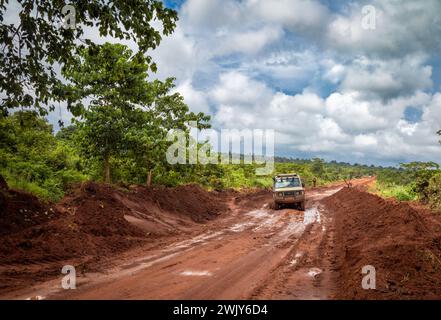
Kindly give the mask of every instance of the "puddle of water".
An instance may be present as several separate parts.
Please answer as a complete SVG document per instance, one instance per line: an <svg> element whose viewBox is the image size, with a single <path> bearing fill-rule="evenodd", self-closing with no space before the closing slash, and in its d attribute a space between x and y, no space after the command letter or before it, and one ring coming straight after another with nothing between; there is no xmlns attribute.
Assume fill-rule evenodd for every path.
<svg viewBox="0 0 441 320"><path fill-rule="evenodd" d="M170 252L171 251L175 251L178 249L182 249L187 248L195 244L199 244L203 243L207 240L217 237L223 234L222 230L217 232L211 233L206 233L195 237L191 239L182 241L172 245L162 251Z"/></svg>
<svg viewBox="0 0 441 320"><path fill-rule="evenodd" d="M276 223L279 221L281 216L274 215L276 216L272 216L265 220L259 225L255 228L254 227L253 231L258 231L258 230L270 227L277 227Z"/></svg>
<svg viewBox="0 0 441 320"><path fill-rule="evenodd" d="M212 276L212 273L208 271L194 271L188 270L180 273L180 275L185 276Z"/></svg>
<svg viewBox="0 0 441 320"><path fill-rule="evenodd" d="M227 230L229 230L233 232L239 232L243 231L248 227L254 225L254 223L250 222L245 222L241 223L238 223L234 225Z"/></svg>
<svg viewBox="0 0 441 320"><path fill-rule="evenodd" d="M316 206L306 210L304 214L304 218L303 223L306 225L313 223L317 221L319 223L321 222L320 213Z"/></svg>
<svg viewBox="0 0 441 320"><path fill-rule="evenodd" d="M280 234L283 237L290 236L295 235L293 236L299 237L303 232L305 228L305 225L300 221L291 221L286 227L286 228L281 231Z"/></svg>
<svg viewBox="0 0 441 320"><path fill-rule="evenodd" d="M256 218L261 219L265 218L269 216L269 214L268 212L264 210L258 209L259 210L254 210L246 213L245 215L247 215Z"/></svg>
<svg viewBox="0 0 441 320"><path fill-rule="evenodd" d="M125 267L122 268L130 271L131 272L135 272L152 266L156 264L170 259L174 257L180 253L183 253L181 252L177 252L159 258L157 259L146 262L138 263L136 266L135 263ZM142 260L145 261L146 259Z"/></svg>
<svg viewBox="0 0 441 320"><path fill-rule="evenodd" d="M308 271L307 275L308 273L308 276L312 277L316 278L315 277L321 273L322 273L322 270L318 268L312 268Z"/></svg>

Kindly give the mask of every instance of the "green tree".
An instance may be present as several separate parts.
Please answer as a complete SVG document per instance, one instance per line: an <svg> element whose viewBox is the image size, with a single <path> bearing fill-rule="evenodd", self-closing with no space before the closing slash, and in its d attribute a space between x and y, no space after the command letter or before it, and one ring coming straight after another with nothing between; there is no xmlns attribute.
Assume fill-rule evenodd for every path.
<svg viewBox="0 0 441 320"><path fill-rule="evenodd" d="M439 169L439 164L432 162L423 162L413 161L415 162L405 163L401 163L400 166L402 168L409 171L417 173L418 172L428 170L435 170Z"/></svg>
<svg viewBox="0 0 441 320"><path fill-rule="evenodd" d="M432 207L436 209L441 210L441 173L436 174L430 178L429 183L427 190L429 203Z"/></svg>
<svg viewBox="0 0 441 320"><path fill-rule="evenodd" d="M154 82L155 91L157 95L153 103L149 105L143 105L143 109L135 109L131 114L130 125L125 138L130 152L139 168L145 168L147 175L146 184L151 185L153 172L161 167L168 167L165 156L167 149L171 143L166 140L167 133L173 129L180 129L189 132L188 122L197 122L198 129L209 128L209 123L210 117L202 113L197 114L190 112L188 107L184 102L183 97L178 93L169 93L174 86L170 78L164 83Z"/></svg>
<svg viewBox="0 0 441 320"><path fill-rule="evenodd" d="M176 11L164 7L163 2L158 0L113 0L109 1L101 0L96 1L84 0L56 0L52 1L42 0L24 0L18 1L18 21L13 24L4 24L4 18L8 16L14 16L16 8L7 1L0 1L0 58L2 65L0 72L0 90L6 94L0 106L0 111L3 115L7 114L9 109L20 107L35 107L42 115L53 108L50 101L65 100L69 97L60 88L61 82L54 69L59 65L68 67L79 50L83 50L86 46L91 47L96 46L92 40L84 37L84 27L94 27L98 29L100 36L110 36L120 39L130 39L137 43L139 51L138 55L142 56L150 49L154 49L159 45L162 35L168 35L173 32L176 25L177 15ZM63 11L66 5L71 5L74 11L75 24L73 28L67 27L63 22L68 12ZM151 71L155 71L156 67L151 58L147 56ZM161 25L153 27L153 21L159 21ZM70 110L77 114L78 109Z"/></svg>
<svg viewBox="0 0 441 320"><path fill-rule="evenodd" d="M200 127L207 127L209 118L202 113L196 114L190 112L182 97L179 93L170 93L174 86L172 77L163 82L156 80L152 82L148 82L148 60L142 56L135 54L124 45L106 43L102 46L84 49L71 65L63 69L63 73L70 82L66 88L76 109L82 109L82 117L77 121L78 129L77 137L82 154L88 159L99 159L103 163L104 182L111 183L111 159L128 157L132 159L139 168L146 169L147 183L151 182L152 172L157 166L164 162L166 148L168 144L165 138L167 133L171 129L185 129L187 121L197 121ZM85 101L89 101L89 108L84 106Z"/></svg>
<svg viewBox="0 0 441 320"><path fill-rule="evenodd" d="M63 75L69 80L69 84L65 86L65 91L69 92L70 104L82 115L77 123L78 129L76 136L79 143L81 153L85 158L102 160L103 165L104 182L111 183L110 161L112 157L120 155L126 147L124 139L133 119L133 113L140 104L152 104L156 95L155 86L147 82L148 72L148 59L139 54L133 55L133 52L124 45L106 43L102 45L83 49L78 56L73 59L71 64L63 68ZM84 101L89 101L89 108L85 108Z"/></svg>
<svg viewBox="0 0 441 320"><path fill-rule="evenodd" d="M91 105L110 105L127 109L133 109L141 103L146 104L150 104L154 101L157 91L163 88L153 83L147 82L149 67L149 59L138 53L134 54L126 45L106 43L102 45L81 49L78 55L73 58L71 64L65 66L62 70L63 74L70 83L63 86L63 90L68 98L68 104L71 110L75 110L74 114L82 115L85 109L84 100L89 101Z"/></svg>
<svg viewBox="0 0 441 320"><path fill-rule="evenodd" d="M78 129L76 132L76 140L78 144L81 155L85 158L91 160L97 159L102 161L103 173L103 178L106 183L111 183L111 172L110 163L111 157L119 156L123 148L124 138L124 132L128 125L126 116L121 108L116 108L111 105L91 105L89 109L85 112L81 121L77 121Z"/></svg>

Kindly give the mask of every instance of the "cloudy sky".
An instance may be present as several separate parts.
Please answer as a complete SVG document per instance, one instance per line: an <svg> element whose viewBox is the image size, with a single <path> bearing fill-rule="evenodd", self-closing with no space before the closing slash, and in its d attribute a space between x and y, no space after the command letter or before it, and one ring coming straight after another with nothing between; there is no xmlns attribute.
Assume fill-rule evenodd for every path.
<svg viewBox="0 0 441 320"><path fill-rule="evenodd" d="M204 112L211 115L214 129L227 128L276 129L276 155L308 158L317 156L325 159L372 164L393 165L400 162L417 160L441 162L441 148L436 133L441 126L441 0L410 1L402 0L341 1L325 0L164 0L167 6L175 8L179 13L180 20L173 35L164 39L159 48L151 53L158 65L159 71L153 78L176 77L177 90L182 93L191 110ZM97 31L91 30L89 35L99 42L110 41L99 37ZM66 115L60 108L60 114L52 115L53 120ZM373 29L372 8L375 9L375 25Z"/></svg>
<svg viewBox="0 0 441 320"><path fill-rule="evenodd" d="M276 130L276 154L297 157L312 157L317 156L344 161L381 164L395 164L403 161L422 160L441 161L441 148L436 133L441 126L441 0L410 1L397 0L381 1L279 0L168 0L165 4L178 10L180 18L176 32L165 40L153 54L159 67L158 77L176 76L178 89L192 110L210 113L215 128L270 128ZM365 17L375 9L375 26ZM370 11L362 11L367 4Z"/></svg>

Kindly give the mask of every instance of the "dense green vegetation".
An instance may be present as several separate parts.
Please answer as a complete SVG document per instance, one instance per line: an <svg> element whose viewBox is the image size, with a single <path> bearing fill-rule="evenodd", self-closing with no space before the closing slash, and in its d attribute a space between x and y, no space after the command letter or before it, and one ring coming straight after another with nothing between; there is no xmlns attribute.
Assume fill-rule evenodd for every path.
<svg viewBox="0 0 441 320"><path fill-rule="evenodd" d="M169 186L191 183L198 183L210 189L268 187L272 186L272 176L256 176L257 164L199 164L171 165L166 162L164 148L156 150L156 156L146 163L142 152L133 151L132 146L136 141L132 130L141 130L145 127L136 128L138 120L121 125L118 121L108 121L111 125L112 135L119 134L118 143L108 162L109 168L103 158L95 153L103 144L98 144L95 136L100 134L96 124L88 125L89 120L75 121L72 125L62 128L55 136L52 127L41 115L31 111L20 111L0 119L0 173L11 187L28 191L47 200L58 201L72 184L87 180L104 181L108 178L114 183L123 185L148 183L150 178L152 183ZM318 185L368 176L377 176L377 183L372 187L372 191L386 197L393 197L399 200L419 200L429 204L435 208L441 208L441 171L438 164L431 162L415 162L404 164L397 168L344 163L335 161L327 162L317 158L310 160L275 157L275 173L299 172L307 186L312 186L314 177ZM142 111L138 110L138 119L142 119L141 124L149 122L142 116ZM154 140L167 145L163 135ZM90 109L91 116L101 117L100 113ZM142 140L148 153L149 140ZM120 116L121 121L129 121L124 117ZM151 168L145 164L155 163ZM153 169L154 175L150 174Z"/></svg>
<svg viewBox="0 0 441 320"><path fill-rule="evenodd" d="M432 207L441 209L441 203L440 199L441 191L441 172L439 164L432 162L413 162L401 164L399 168L390 168L386 170L381 170L377 176L377 182L372 190L386 197L393 197L401 201L415 200L419 200L425 203L429 203Z"/></svg>
<svg viewBox="0 0 441 320"><path fill-rule="evenodd" d="M44 199L57 200L63 196L64 191L71 183L81 181L86 179L82 162L73 147L63 140L58 139L53 135L52 126L34 112L29 111L25 112L17 112L6 118L0 118L0 174L4 176L10 187L26 190Z"/></svg>
<svg viewBox="0 0 441 320"><path fill-rule="evenodd" d="M135 130L137 121L121 125L119 121L108 120L110 127L109 135L102 134L103 139L112 136L114 151L107 164L96 152L107 147L104 142L97 143L100 134L99 124L89 125L88 120L77 121L72 125L62 128L55 136L51 125L42 117L35 112L27 111L20 111L0 120L1 135L0 140L1 169L0 174L4 176L10 186L28 191L48 200L59 200L71 184L90 179L103 182L108 178L115 183L124 184L146 184L150 178L154 184L173 186L189 183L198 183L208 188L220 189L227 188L270 187L272 183L272 176L256 176L256 164L248 165L218 164L170 165L165 160L165 152L158 150L154 164L154 175L149 175L150 170L145 161L138 160L142 153L136 153L131 149L134 138L131 129ZM340 180L376 174L378 167L333 162L327 163L320 159L309 160L276 158L275 173L294 172L300 173L307 185L312 185L312 180L315 176L318 185ZM102 117L107 115L90 108L91 116ZM138 109L141 114L137 119L143 119L142 123L147 123ZM119 115L120 121L127 121L125 117ZM160 142L165 143L163 138L155 138ZM116 134L119 139L113 139ZM148 147L148 140L144 146Z"/></svg>
<svg viewBox="0 0 441 320"><path fill-rule="evenodd" d="M124 45L105 43L106 44L82 50L73 63L68 67L63 68L63 73L70 82L64 89L69 96L69 101L78 110L83 110L80 117L76 122L75 139L82 157L91 161L101 161L104 173L104 181L108 183L112 182L111 171L115 161L125 162L131 165L133 170L148 177L148 184L150 184L153 172L165 165L165 154L169 144L166 140L167 132L172 129L188 130L186 123L193 121L197 123L200 129L209 127L210 118L202 113L196 114L190 112L180 93L170 93L174 86L172 77L163 82L157 80L148 82L148 60L135 54ZM90 101L86 109L82 103L86 98Z"/></svg>

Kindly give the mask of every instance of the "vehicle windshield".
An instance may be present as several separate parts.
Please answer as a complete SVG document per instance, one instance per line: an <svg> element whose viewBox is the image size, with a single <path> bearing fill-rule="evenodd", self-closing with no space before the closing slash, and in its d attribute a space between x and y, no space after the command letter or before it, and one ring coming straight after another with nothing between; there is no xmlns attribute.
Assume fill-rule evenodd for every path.
<svg viewBox="0 0 441 320"><path fill-rule="evenodd" d="M275 187L276 188L283 188L300 187L301 185L300 180L299 178L291 177L288 177L284 178L276 178Z"/></svg>

